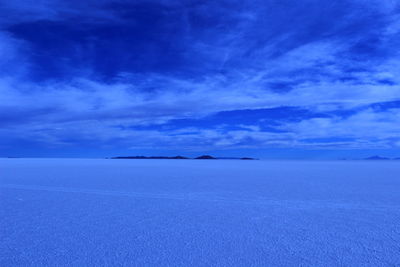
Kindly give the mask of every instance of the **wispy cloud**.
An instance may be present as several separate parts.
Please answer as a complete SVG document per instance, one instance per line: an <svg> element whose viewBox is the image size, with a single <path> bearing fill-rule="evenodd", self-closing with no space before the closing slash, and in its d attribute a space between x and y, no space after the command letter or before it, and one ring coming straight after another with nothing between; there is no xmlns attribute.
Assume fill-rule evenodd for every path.
<svg viewBox="0 0 400 267"><path fill-rule="evenodd" d="M87 1L60 1L10 1L1 5L2 12L7 15L0 19L0 135L5 145L11 140L29 140L44 144L61 145L78 145L83 142L93 142L99 145L112 144L130 147L212 147L222 149L244 147L377 147L397 147L398 110L394 107L377 110L368 107L376 103L396 102L400 100L399 4L394 1L341 0L332 3L287 1L230 1L228 5L222 1L206 1L201 3L190 1ZM225 111L273 109L281 107L290 107L325 114L325 117L303 117L296 121L276 120L268 115L250 125L240 118L235 123L229 122L226 126L207 126L207 118ZM178 127L166 130L164 126L173 124L178 119L203 119L203 127ZM139 130L134 127L153 124L153 130ZM274 126L267 129L262 125L266 121L274 121ZM348 112L351 116L334 115ZM286 116L293 116L293 108Z"/></svg>

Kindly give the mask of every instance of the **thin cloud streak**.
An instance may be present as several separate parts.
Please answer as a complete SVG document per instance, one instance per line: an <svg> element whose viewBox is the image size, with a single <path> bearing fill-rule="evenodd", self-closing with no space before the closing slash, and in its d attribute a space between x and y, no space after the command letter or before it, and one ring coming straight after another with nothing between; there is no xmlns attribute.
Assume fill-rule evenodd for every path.
<svg viewBox="0 0 400 267"><path fill-rule="evenodd" d="M250 1L234 1L229 7L222 2L164 1L90 1L85 3L61 1L42 1L30 9L32 3L24 1L7 2L0 8L9 14L0 20L0 135L3 147L20 140L55 146L77 146L89 142L101 146L197 148L203 147L219 149L285 147L338 147L359 148L398 147L398 108L379 109L369 108L373 104L400 102L400 55L397 48L400 44L399 4L393 1L343 0L328 4L310 0L300 5L294 1L261 1L256 4ZM239 130L229 129L245 125L245 119L229 125L212 126L205 121L220 113L247 110L273 109L282 107L295 108L326 115L318 118L305 116L295 122L267 117ZM204 127L181 126L173 130L164 128L181 119L204 120ZM274 125L267 129L263 125L264 121L271 121ZM153 126L153 130L137 130L142 126ZM154 20L154 26L147 26L150 17ZM80 18L79 23L74 24L75 18Z"/></svg>

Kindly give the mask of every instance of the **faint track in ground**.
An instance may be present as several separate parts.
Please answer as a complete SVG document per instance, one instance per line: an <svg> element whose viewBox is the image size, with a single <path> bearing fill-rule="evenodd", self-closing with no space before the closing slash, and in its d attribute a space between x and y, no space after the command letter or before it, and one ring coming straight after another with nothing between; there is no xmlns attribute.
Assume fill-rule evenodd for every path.
<svg viewBox="0 0 400 267"><path fill-rule="evenodd" d="M293 209L338 209L353 210L394 211L400 213L400 206L392 205L368 205L357 203L340 203L331 201L317 200L311 200L307 201L301 200L278 200L259 197L249 198L241 198L218 196L213 195L209 193L171 193L167 194L161 193L132 192L126 191L116 191L104 190L86 189L59 187L27 185L9 184L2 184L0 188L9 189L54 192L67 193L90 194L107 196L128 197L140 199L146 198L151 199L176 200L183 201L200 201L224 203L237 203L253 205L267 205Z"/></svg>

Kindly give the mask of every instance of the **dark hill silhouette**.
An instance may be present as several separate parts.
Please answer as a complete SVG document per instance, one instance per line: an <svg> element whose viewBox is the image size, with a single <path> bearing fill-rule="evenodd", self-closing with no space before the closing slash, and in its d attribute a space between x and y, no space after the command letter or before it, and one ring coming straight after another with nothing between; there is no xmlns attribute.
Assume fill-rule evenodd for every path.
<svg viewBox="0 0 400 267"><path fill-rule="evenodd" d="M203 155L195 158L196 159L218 159L209 155Z"/></svg>
<svg viewBox="0 0 400 267"><path fill-rule="evenodd" d="M149 156L151 157L143 156L127 156L125 157L112 157L112 159L189 159L189 158L181 156L168 157L166 156Z"/></svg>
<svg viewBox="0 0 400 267"><path fill-rule="evenodd" d="M215 157L208 155L204 155L194 158L190 158L182 156L172 156L174 157L166 156L125 156L111 157L111 159L208 159L223 159L242 160L255 160L255 158L245 157L238 158L232 157Z"/></svg>
<svg viewBox="0 0 400 267"><path fill-rule="evenodd" d="M390 158L383 157L379 156L375 155L377 156L373 156L366 158L364 159L366 160L390 160Z"/></svg>

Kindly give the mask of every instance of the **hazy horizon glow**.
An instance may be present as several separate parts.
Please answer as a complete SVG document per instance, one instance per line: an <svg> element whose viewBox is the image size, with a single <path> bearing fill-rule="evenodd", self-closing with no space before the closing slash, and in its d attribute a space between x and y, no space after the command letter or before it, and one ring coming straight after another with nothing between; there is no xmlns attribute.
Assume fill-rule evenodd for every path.
<svg viewBox="0 0 400 267"><path fill-rule="evenodd" d="M122 155L195 155L212 152L218 156L251 156L263 158L357 158L378 154L391 157L400 157L400 7L396 0L346 0L328 1L312 0L224 1L158 0L134 1L116 0L78 1L74 0L0 1L0 63L0 156L95 157Z"/></svg>

